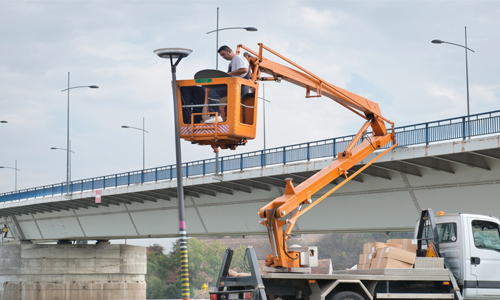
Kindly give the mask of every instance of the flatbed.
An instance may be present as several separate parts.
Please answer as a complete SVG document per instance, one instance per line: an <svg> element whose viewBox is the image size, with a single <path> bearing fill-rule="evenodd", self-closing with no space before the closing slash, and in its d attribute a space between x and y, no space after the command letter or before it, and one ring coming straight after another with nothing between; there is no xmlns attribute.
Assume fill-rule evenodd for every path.
<svg viewBox="0 0 500 300"><path fill-rule="evenodd" d="M383 269L344 270L333 271L332 274L307 274L285 273L270 273L261 275L263 279L304 279L308 280L313 278L319 280L336 280L340 279L344 280L355 279L363 280L392 281L410 280L433 281L450 281L450 274L448 270L443 268L439 269L432 269L428 268L422 269L393 269L385 268Z"/></svg>

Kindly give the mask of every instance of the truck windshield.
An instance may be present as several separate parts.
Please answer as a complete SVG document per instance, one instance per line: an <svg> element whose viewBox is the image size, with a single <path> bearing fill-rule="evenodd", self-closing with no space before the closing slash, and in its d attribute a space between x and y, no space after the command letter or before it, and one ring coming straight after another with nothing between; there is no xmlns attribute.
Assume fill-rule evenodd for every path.
<svg viewBox="0 0 500 300"><path fill-rule="evenodd" d="M472 229L475 246L478 248L489 249L500 251L500 236L499 225L495 223L486 221L478 221L474 220L476 221L472 221Z"/></svg>

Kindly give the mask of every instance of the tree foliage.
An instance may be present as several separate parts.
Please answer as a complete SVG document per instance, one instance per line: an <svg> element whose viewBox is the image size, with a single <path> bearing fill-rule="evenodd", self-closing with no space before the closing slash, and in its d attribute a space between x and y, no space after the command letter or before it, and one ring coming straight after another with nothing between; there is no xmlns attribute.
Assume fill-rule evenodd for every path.
<svg viewBox="0 0 500 300"><path fill-rule="evenodd" d="M163 247L156 244L148 248L148 257L146 283L147 281L147 299L178 299L182 298L180 276L181 271L180 254L180 243L178 240L173 246L169 253L165 255ZM220 242L208 243L202 240L191 238L188 242L188 262L190 279L191 297L194 297L194 289L200 289L204 283L211 285L215 285L222 261L222 258L227 247ZM244 270L244 259L245 247L241 246L233 251L235 251L233 258L232 268L240 272Z"/></svg>

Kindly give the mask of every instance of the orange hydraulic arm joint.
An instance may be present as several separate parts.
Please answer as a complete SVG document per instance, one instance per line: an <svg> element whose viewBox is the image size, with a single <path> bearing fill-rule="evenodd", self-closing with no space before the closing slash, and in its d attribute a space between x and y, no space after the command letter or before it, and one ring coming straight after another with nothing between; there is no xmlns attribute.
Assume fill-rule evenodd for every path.
<svg viewBox="0 0 500 300"><path fill-rule="evenodd" d="M286 187L284 195L274 200L259 210L259 216L264 219L260 222L267 227L272 250L272 254L266 259L266 266L291 268L300 267L299 252L289 251L286 243L298 218L362 171L386 153L390 151L397 145L394 134L394 124L382 116L378 104L327 82L272 50L262 44L259 44L259 53L254 52L243 45L238 45L237 54L242 48L249 52L245 54L250 64L252 74L251 81L259 81L272 80L279 81L284 80L305 88L307 98L325 96L337 102L366 120L345 151L338 154L337 159L328 166L297 186L293 186L292 179L286 179ZM350 176L348 170L377 150L393 141L393 145L378 155ZM345 180L326 193L313 201L313 195L340 176L344 176ZM267 59L263 55L264 49L297 68L295 69L285 66ZM373 134L362 139L370 126ZM385 123L391 124L392 131L388 131ZM271 77L261 77L266 73ZM312 91L316 95L311 95Z"/></svg>

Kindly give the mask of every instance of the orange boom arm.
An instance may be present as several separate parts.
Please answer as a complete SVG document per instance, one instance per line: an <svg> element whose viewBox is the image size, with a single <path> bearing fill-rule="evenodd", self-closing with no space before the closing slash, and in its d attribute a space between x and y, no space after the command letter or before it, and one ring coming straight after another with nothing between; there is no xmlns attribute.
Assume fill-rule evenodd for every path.
<svg viewBox="0 0 500 300"><path fill-rule="evenodd" d="M329 195L397 145L394 136L394 124L383 117L377 103L328 83L310 72L263 45L259 44L259 53L254 52L243 45L238 45L237 54L243 49L249 51L245 55L250 64L252 74L251 78L252 82L271 80L279 81L284 80L306 89L306 98L325 96L335 101L367 120L344 152L338 154L337 159L329 165L299 185L294 187L291 179L287 179L285 194L266 205L259 210L259 216L264 219L260 222L267 227L273 253L266 260L266 266L291 268L300 266L298 252L288 251L286 243L297 220L300 216ZM348 178L348 170L372 153L393 141L395 144ZM324 195L313 202L313 195L340 176L345 176L346 180ZM293 69L267 59L263 55L264 49L297 68ZM356 146L370 126L373 134ZM389 133L385 123L389 123L393 129ZM283 220L287 215L292 216L287 220ZM260 77L266 73L271 77ZM302 205L309 205L302 211ZM282 228L287 225L286 229Z"/></svg>

